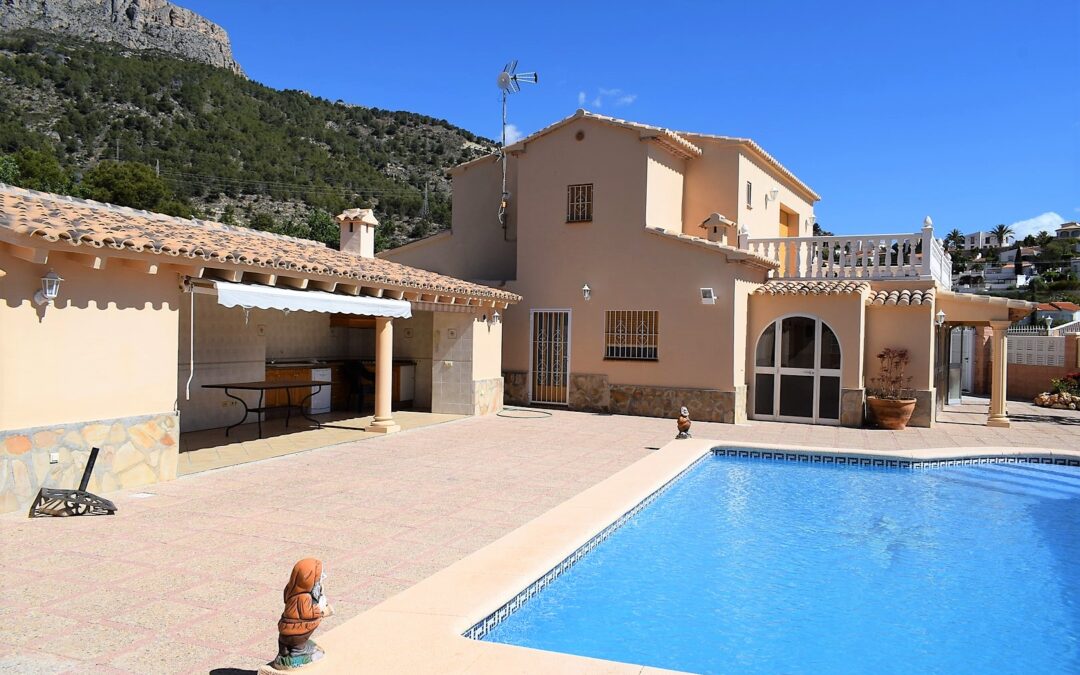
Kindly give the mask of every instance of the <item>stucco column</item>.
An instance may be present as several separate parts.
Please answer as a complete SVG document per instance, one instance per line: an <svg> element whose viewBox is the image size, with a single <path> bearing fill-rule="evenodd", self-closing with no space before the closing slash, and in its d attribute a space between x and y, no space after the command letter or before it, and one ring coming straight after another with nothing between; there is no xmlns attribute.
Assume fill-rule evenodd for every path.
<svg viewBox="0 0 1080 675"><path fill-rule="evenodd" d="M375 348L376 363L375 374L375 407L373 423L364 431L380 433L391 433L401 430L393 419L391 409L393 362L393 328L392 319L377 316L375 330L376 343Z"/></svg>
<svg viewBox="0 0 1080 675"><path fill-rule="evenodd" d="M1006 403L1007 381L1007 331L1011 323L1007 321L991 321L990 325L992 329L991 398L987 426L1007 428L1011 426L1007 413Z"/></svg>

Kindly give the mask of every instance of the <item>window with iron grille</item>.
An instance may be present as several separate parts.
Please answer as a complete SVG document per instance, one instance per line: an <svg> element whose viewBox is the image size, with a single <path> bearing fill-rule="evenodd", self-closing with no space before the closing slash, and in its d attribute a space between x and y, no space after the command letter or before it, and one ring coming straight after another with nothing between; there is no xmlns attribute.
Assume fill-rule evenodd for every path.
<svg viewBox="0 0 1080 675"><path fill-rule="evenodd" d="M568 185L567 218L567 222L586 222L592 220L593 193L593 184Z"/></svg>
<svg viewBox="0 0 1080 675"><path fill-rule="evenodd" d="M658 311L624 310L605 311L605 359L658 360Z"/></svg>

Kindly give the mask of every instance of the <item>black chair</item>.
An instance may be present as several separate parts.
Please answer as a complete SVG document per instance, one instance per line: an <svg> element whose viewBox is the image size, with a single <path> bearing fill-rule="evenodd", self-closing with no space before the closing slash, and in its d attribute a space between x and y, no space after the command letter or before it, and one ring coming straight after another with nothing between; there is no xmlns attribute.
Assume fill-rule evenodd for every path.
<svg viewBox="0 0 1080 675"><path fill-rule="evenodd" d="M94 447L91 451L78 489L41 488L30 508L29 517L33 518L47 516L57 517L87 515L114 515L117 509L111 501L86 491L100 448Z"/></svg>
<svg viewBox="0 0 1080 675"><path fill-rule="evenodd" d="M375 384L374 373L368 366L359 361L347 361L343 368L343 373L349 387L348 394L349 407L362 415L366 409L365 403L370 396L372 405L372 411L374 407ZM353 397L356 397L356 407L352 408Z"/></svg>

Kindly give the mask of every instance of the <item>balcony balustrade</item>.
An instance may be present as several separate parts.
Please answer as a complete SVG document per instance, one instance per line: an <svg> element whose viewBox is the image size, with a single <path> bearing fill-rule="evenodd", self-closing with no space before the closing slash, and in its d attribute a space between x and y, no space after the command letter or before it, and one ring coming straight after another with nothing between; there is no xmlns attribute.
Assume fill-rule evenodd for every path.
<svg viewBox="0 0 1080 675"><path fill-rule="evenodd" d="M781 267L772 273L774 279L899 279L904 278L937 281L942 288L952 289L952 261L942 242L934 237L932 227L927 226L920 233L768 238L749 239L744 233L739 238L739 246L757 255L777 260Z"/></svg>

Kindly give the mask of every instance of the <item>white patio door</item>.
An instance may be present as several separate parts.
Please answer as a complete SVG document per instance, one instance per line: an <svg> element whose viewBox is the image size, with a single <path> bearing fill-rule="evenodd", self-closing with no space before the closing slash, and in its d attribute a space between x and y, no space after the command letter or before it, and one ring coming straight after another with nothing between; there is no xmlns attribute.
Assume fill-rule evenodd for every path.
<svg viewBox="0 0 1080 675"><path fill-rule="evenodd" d="M570 310L532 310L531 315L531 330L530 400L534 403L567 405L568 401L568 387L570 356Z"/></svg>
<svg viewBox="0 0 1080 675"><path fill-rule="evenodd" d="M759 338L755 352L754 389L753 413L755 419L832 424L839 424L841 356L838 340L830 327L814 317L790 316L778 319L769 325Z"/></svg>

